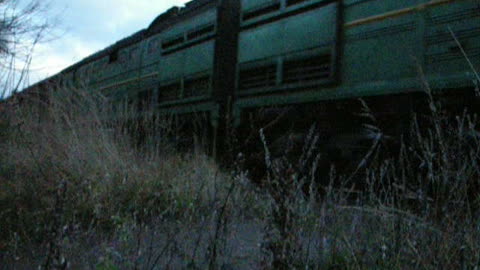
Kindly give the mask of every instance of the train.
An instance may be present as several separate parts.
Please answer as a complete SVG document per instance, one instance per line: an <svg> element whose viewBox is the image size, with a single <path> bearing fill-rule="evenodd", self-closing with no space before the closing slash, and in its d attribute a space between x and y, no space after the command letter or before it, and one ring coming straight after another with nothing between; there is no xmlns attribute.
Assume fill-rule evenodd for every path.
<svg viewBox="0 0 480 270"><path fill-rule="evenodd" d="M349 145L357 145L359 131L357 118L365 101L379 115L378 119L386 128L399 129L401 125L393 123L419 106L424 101L425 87L442 94L453 107L469 104L471 108L476 108L478 100L475 90L480 82L477 72L480 68L480 0L197 0L193 0L180 7L173 7L157 17L149 26L78 62L55 75L29 87L25 92L38 92L52 84L83 85L87 90L101 92L113 102L135 104L139 112L149 111L159 115L169 115L182 120L192 131L192 116L201 115L201 127L210 139L211 151L216 153L228 143L236 145L238 150L249 146L245 142L251 133L258 134L260 128L272 136L291 130L307 130L313 120L321 130L323 142L337 142L350 137ZM240 140L227 142L234 132Z"/></svg>

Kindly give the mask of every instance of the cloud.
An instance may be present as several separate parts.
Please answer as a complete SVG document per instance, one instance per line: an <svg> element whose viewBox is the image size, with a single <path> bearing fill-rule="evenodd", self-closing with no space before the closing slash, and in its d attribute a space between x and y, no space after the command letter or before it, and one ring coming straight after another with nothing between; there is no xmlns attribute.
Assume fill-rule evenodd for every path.
<svg viewBox="0 0 480 270"><path fill-rule="evenodd" d="M68 36L56 41L57 42L42 44L38 44L35 49L35 53L30 68L30 82L33 83L44 78L54 75L70 65L81 60L85 57L96 52L104 44L81 39L77 37Z"/></svg>

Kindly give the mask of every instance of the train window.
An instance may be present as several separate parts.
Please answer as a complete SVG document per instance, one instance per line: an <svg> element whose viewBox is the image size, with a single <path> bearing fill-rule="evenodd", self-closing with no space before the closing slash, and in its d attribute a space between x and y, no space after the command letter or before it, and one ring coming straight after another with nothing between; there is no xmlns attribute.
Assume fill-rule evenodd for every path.
<svg viewBox="0 0 480 270"><path fill-rule="evenodd" d="M297 4L308 1L309 0L287 0L286 2L286 6L289 6Z"/></svg>
<svg viewBox="0 0 480 270"><path fill-rule="evenodd" d="M116 50L114 51L109 54L109 58L108 63L113 63L117 61L118 61L118 50Z"/></svg>
<svg viewBox="0 0 480 270"><path fill-rule="evenodd" d="M159 102L169 101L177 99L179 96L181 88L181 84L178 80L178 82L176 82L165 85L160 86L158 90L158 97Z"/></svg>
<svg viewBox="0 0 480 270"><path fill-rule="evenodd" d="M242 17L244 21L252 19L278 10L282 7L281 6L280 2L276 0L275 0L254 8L250 10L245 11Z"/></svg>
<svg viewBox="0 0 480 270"><path fill-rule="evenodd" d="M183 36L178 36L170 39L164 40L162 43L162 49L168 49L172 47L174 47L184 42L184 36L182 35Z"/></svg>
<svg viewBox="0 0 480 270"><path fill-rule="evenodd" d="M194 97L203 96L207 95L210 88L210 76L205 76L203 77L185 80L184 87L184 97L188 98L189 97Z"/></svg>
<svg viewBox="0 0 480 270"><path fill-rule="evenodd" d="M319 80L329 78L331 75L331 57L328 53L324 55L311 56L298 59L290 60L285 61L283 65L283 78L282 82L285 84L296 83Z"/></svg>
<svg viewBox="0 0 480 270"><path fill-rule="evenodd" d="M187 38L188 40L192 40L197 38L202 37L214 32L215 28L214 24L208 24L210 25L203 26L191 31L187 34Z"/></svg>
<svg viewBox="0 0 480 270"><path fill-rule="evenodd" d="M273 86L276 84L276 64L269 64L265 65L242 69L240 70L239 77L239 90L246 90L255 88L259 88Z"/></svg>

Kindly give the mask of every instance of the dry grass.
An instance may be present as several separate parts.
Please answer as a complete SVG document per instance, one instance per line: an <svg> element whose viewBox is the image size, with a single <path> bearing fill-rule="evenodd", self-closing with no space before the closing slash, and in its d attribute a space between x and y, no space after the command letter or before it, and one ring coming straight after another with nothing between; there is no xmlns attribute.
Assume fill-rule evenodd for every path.
<svg viewBox="0 0 480 270"><path fill-rule="evenodd" d="M0 227L2 227L0 241L2 250L9 250L14 246L52 242L51 235L52 226L66 229L100 230L108 234L114 233L117 228L131 222L142 224L160 216L192 217L199 211L205 211L216 192L227 184L217 179L222 177L214 163L206 157L176 154L161 150L161 144L138 151L123 127L108 120L111 114L103 97L86 94L85 90L63 89L51 94L48 104L43 104L38 100L30 100L28 105L8 108L2 118L1 166L0 171ZM61 233L55 231L56 237Z"/></svg>
<svg viewBox="0 0 480 270"><path fill-rule="evenodd" d="M147 146L138 148L131 138L136 128L125 128L125 120L135 116L127 110L111 109L104 98L76 89L61 89L51 95L48 104L21 106L5 108L0 121L0 239L1 259L9 270L14 267L57 269L307 269L480 269L480 200L479 196L480 178L478 121L474 116L465 114L454 117L442 113L431 95L432 114L421 121L414 118L410 129L401 140L399 155L385 158L379 135L365 155L369 161L362 160L354 176L331 171L322 175L317 172L319 131L312 129L306 138L302 154L297 160L273 159L269 156L268 138L263 137L268 175L264 189L260 190L250 183L247 174L239 168L221 172L211 159L203 155L182 154L172 151L165 134L158 130L147 134ZM360 177L363 185L355 199L348 193L350 185ZM317 183L331 183L320 188Z"/></svg>

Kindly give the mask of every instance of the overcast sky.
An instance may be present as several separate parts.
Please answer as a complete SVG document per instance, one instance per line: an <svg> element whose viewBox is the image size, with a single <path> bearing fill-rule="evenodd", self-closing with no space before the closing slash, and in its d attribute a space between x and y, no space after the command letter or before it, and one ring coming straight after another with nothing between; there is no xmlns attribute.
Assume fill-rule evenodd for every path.
<svg viewBox="0 0 480 270"><path fill-rule="evenodd" d="M58 22L54 24L55 38L51 41L37 45L31 66L29 82L32 83L55 74L70 65L88 56L141 29L145 28L160 14L173 6L182 6L189 0L45 0L50 2L50 8L45 15L53 19L58 18Z"/></svg>

